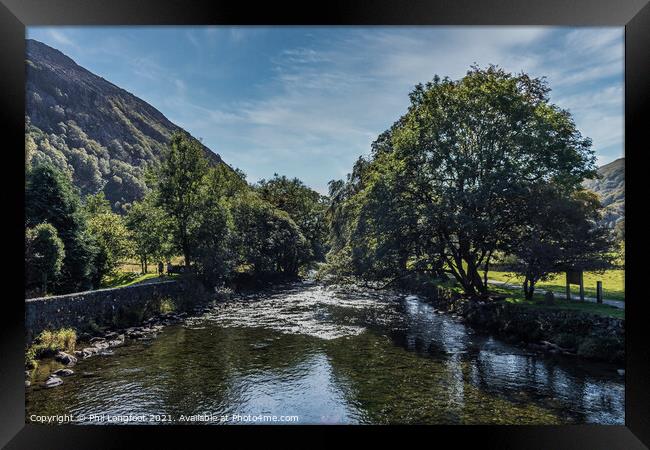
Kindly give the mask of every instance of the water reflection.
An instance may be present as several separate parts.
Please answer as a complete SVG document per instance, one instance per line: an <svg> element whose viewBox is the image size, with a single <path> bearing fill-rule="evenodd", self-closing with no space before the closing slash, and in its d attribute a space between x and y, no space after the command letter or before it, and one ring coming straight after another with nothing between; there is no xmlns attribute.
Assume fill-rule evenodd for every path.
<svg viewBox="0 0 650 450"><path fill-rule="evenodd" d="M212 311L181 326L169 327L155 340L136 343L116 350L115 355L81 361L75 369L77 374L55 389L44 390L36 383L27 392L27 414L99 413L110 414L182 414L297 415L302 423L623 423L623 384L613 367L592 364L564 358L538 356L471 331L454 318L437 313L432 306L415 297L383 292L366 292L306 283L293 285L219 305Z"/></svg>

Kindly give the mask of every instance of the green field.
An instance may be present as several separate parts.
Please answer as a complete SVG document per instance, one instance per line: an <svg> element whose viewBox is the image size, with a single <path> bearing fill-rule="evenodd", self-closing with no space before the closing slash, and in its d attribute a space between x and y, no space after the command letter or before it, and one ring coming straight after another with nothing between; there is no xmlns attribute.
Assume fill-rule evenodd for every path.
<svg viewBox="0 0 650 450"><path fill-rule="evenodd" d="M603 284L603 296L607 299L625 301L624 282L624 270L618 269L614 270L608 270L602 273L588 272L584 272L585 295L589 297L596 297L596 282L600 280ZM537 282L536 291L541 291L550 290L556 292L565 292L565 274L561 273L556 275L548 281ZM510 272L490 271L488 277L492 280L502 281L507 283L521 285L524 279ZM571 285L572 294L578 294L579 290L578 286Z"/></svg>
<svg viewBox="0 0 650 450"><path fill-rule="evenodd" d="M560 310L566 310L577 311L621 319L625 319L625 310L611 306L589 302L583 302L576 300L569 301L556 298L555 305L547 305L543 304L544 299L542 293L536 293L531 300L526 300L523 295L523 291L502 287L491 286L489 291L501 293L507 296L506 301L527 307L539 309Z"/></svg>

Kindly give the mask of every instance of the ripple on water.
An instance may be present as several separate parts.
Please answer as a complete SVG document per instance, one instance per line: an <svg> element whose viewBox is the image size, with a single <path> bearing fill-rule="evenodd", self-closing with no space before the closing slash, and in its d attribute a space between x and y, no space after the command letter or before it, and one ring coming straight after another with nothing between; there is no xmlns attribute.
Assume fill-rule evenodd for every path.
<svg viewBox="0 0 650 450"><path fill-rule="evenodd" d="M88 378L74 376L67 378L62 386L47 390L35 384L27 390L27 411L36 414L96 413L111 414L298 414L301 423L608 423L623 424L624 385L614 368L561 358L536 355L471 330L449 316L437 314L434 308L416 296L304 284L297 284L220 304L203 315L166 329L152 342L136 342L116 349L113 356L79 361L76 372L96 374Z"/></svg>

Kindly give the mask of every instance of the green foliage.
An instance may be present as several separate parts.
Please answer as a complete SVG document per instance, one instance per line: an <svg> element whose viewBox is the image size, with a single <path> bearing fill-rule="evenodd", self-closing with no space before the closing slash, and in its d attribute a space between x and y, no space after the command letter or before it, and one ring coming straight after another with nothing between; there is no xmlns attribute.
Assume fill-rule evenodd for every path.
<svg viewBox="0 0 650 450"><path fill-rule="evenodd" d="M233 269L236 261L232 246L233 237L230 213L225 202L216 200L206 203L202 211L201 220L192 238L196 244L195 249L198 272L209 285L217 286L228 276Z"/></svg>
<svg viewBox="0 0 650 450"><path fill-rule="evenodd" d="M536 194L544 186L551 185L567 198L580 188L583 179L595 175L595 160L590 141L580 135L569 113L551 104L548 97L549 88L544 81L524 74L512 75L492 65L484 70L473 66L465 77L457 81L435 77L431 83L416 86L410 96L411 104L407 112L373 144L371 157L357 161L347 181L330 183L330 204L327 215L331 227L332 259L336 253L350 255L350 265L356 273L371 277L400 276L403 271L429 272L437 276L443 271L452 275L467 294L487 293L486 272L495 253L511 253L520 245L523 232L529 227Z"/></svg>
<svg viewBox="0 0 650 450"><path fill-rule="evenodd" d="M77 338L76 331L71 328L63 328L56 330L46 330L42 331L31 346L27 350L25 356L25 365L29 368L34 368L37 364L36 360L41 358L53 356L59 351L74 352L76 345Z"/></svg>
<svg viewBox="0 0 650 450"><path fill-rule="evenodd" d="M106 198L104 192L100 192L94 195L90 194L84 198L83 210L86 215L90 217L100 214L106 214L111 213L111 209L110 202Z"/></svg>
<svg viewBox="0 0 650 450"><path fill-rule="evenodd" d="M94 284L98 287L103 276L114 271L122 262L132 255L133 251L133 247L129 230L125 226L123 217L111 212L101 212L92 216L88 220L88 228L89 232L94 238L98 248L98 254L95 260L95 273Z"/></svg>
<svg viewBox="0 0 650 450"><path fill-rule="evenodd" d="M612 267L614 260L611 250L613 245L610 230L601 225L597 225L601 206L595 194L582 190L566 195L550 185L540 187L529 198L532 203L527 209L529 211L526 226L519 231L520 241L512 251L514 257L508 268L524 277L523 286L526 297L531 299L537 282L548 280L553 274L568 270L602 270Z"/></svg>
<svg viewBox="0 0 650 450"><path fill-rule="evenodd" d="M300 266L307 261L310 256L309 244L296 224L286 212L277 209L254 194L250 193L239 196L233 204L232 213L235 232L234 244L241 259L241 264L250 265L256 274L279 273L291 276L297 275Z"/></svg>
<svg viewBox="0 0 650 450"><path fill-rule="evenodd" d="M577 349L577 355L586 358L606 360L607 361L624 361L624 344L619 340L621 339L611 336L589 336L580 343Z"/></svg>
<svg viewBox="0 0 650 450"><path fill-rule="evenodd" d="M186 133L178 131L172 135L168 148L164 154L164 158L157 174L158 204L170 217L173 221L175 243L183 254L186 267L190 266L193 248L192 241L192 234L199 225L202 208L201 188L208 171L208 163L200 143Z"/></svg>
<svg viewBox="0 0 650 450"><path fill-rule="evenodd" d="M135 254L139 258L143 275L148 272L148 264L163 260L168 261L174 253L174 245L172 237L173 229L173 223L163 209L157 205L156 192L152 192L139 202L134 202L128 210L125 220L125 223L131 234Z"/></svg>
<svg viewBox="0 0 650 450"><path fill-rule="evenodd" d="M58 236L56 229L48 223L41 223L32 228L26 228L25 247L25 287L26 291L34 291L44 294L60 274L65 254L63 241Z"/></svg>
<svg viewBox="0 0 650 450"><path fill-rule="evenodd" d="M98 251L92 237L88 232L86 220L80 206L79 196L73 187L71 181L61 172L51 165L47 164L39 164L29 169L26 175L25 198L25 217L26 227L33 227L42 223L48 223L55 228L64 246L65 254L60 274L53 289L57 293L64 293L85 290L91 288L94 274L94 261Z"/></svg>
<svg viewBox="0 0 650 450"><path fill-rule="evenodd" d="M288 214L298 226L305 237L311 245L313 260L323 261L327 250L326 242L327 234L327 228L324 217L327 202L326 198L308 187L297 178L290 179L286 177L275 174L273 178L269 180L262 179L256 186L261 198Z"/></svg>
<svg viewBox="0 0 650 450"><path fill-rule="evenodd" d="M160 300L160 313L164 313L162 314L173 312L176 310L176 306L174 302L171 298L167 297L164 298Z"/></svg>

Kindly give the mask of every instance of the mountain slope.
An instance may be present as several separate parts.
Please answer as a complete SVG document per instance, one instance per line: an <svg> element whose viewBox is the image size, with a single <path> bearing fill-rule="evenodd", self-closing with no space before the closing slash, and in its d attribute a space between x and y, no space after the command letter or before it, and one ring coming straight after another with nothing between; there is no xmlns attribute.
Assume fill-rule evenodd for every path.
<svg viewBox="0 0 650 450"><path fill-rule="evenodd" d="M585 181L584 185L586 188L595 192L600 196L602 203L605 208L604 221L610 227L614 227L616 223L624 218L624 208L625 194L624 190L625 170L625 158L620 158L612 162L602 166L597 170L601 178L599 179Z"/></svg>
<svg viewBox="0 0 650 450"><path fill-rule="evenodd" d="M159 158L172 133L180 128L168 120L162 113L146 102L78 65L63 53L35 40L26 40L26 157L32 164L44 161L52 163L70 175L83 194L94 193L103 190L115 209L119 211L128 203L141 197L146 190L143 180L144 170ZM204 146L206 155L213 164L223 163L219 156Z"/></svg>

